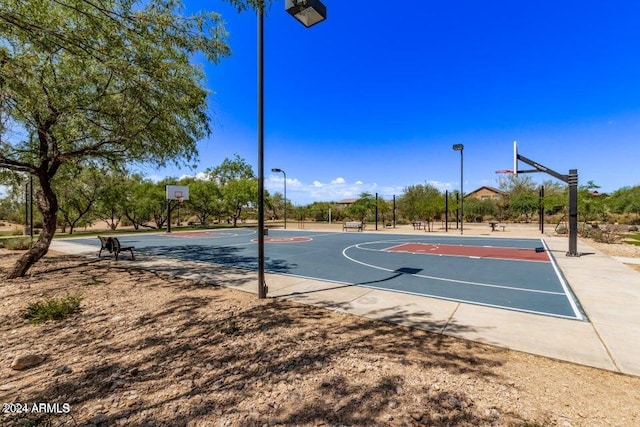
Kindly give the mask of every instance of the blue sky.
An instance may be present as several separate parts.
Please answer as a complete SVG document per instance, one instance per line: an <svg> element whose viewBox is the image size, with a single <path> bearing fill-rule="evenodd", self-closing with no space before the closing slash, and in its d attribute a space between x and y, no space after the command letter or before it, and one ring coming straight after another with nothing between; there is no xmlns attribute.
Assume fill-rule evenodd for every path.
<svg viewBox="0 0 640 427"><path fill-rule="evenodd" d="M623 186L640 185L637 167L640 162L640 1L545 1L535 2L419 1L393 2L378 0L364 2L325 0L329 19L307 30L284 11L284 0L275 1L265 20L265 187L272 192L283 192L283 175L270 173L271 168L281 168L287 172L287 197L296 204L352 198L366 191L388 198L410 185L432 183L442 190L460 188L460 157L451 144L464 143L464 192L486 185L497 186L496 170L513 168L513 141L517 139L520 153L561 173L578 168L581 185L592 180L608 193ZM193 175L237 153L257 169L256 102L256 18L253 12L239 14L222 1L186 0L189 10L208 9L222 13L233 54L218 64L203 63L212 96L210 100L213 135L199 144L200 164L196 170L170 168L143 170L150 177ZM545 174L533 174L534 181L553 179Z"/></svg>

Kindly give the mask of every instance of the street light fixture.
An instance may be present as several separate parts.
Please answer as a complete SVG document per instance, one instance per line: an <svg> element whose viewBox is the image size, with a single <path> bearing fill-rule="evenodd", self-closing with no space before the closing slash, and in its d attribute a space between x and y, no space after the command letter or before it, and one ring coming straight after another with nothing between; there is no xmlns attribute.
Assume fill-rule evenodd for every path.
<svg viewBox="0 0 640 427"><path fill-rule="evenodd" d="M464 204L463 181L463 156L464 144L453 144L453 151L460 151L460 157L461 161L460 172L461 176L460 181L460 209L461 213L460 218L460 224L461 236L463 233L463 224L464 210L463 206Z"/></svg>
<svg viewBox="0 0 640 427"><path fill-rule="evenodd" d="M285 171L279 168L272 168L271 172L278 173L283 173L284 179L284 229L288 228L287 227L287 202L286 179L286 175Z"/></svg>
<svg viewBox="0 0 640 427"><path fill-rule="evenodd" d="M326 7L320 0L286 0L285 8L287 12L300 22L306 27L308 28L326 19Z"/></svg>
<svg viewBox="0 0 640 427"><path fill-rule="evenodd" d="M264 33L263 29L264 13L264 5L258 8L257 33L257 39L258 91L258 174L258 298L262 299L266 298L267 289L264 277L264 183ZM326 7L318 0L286 0L285 7L287 12L308 28L326 19Z"/></svg>

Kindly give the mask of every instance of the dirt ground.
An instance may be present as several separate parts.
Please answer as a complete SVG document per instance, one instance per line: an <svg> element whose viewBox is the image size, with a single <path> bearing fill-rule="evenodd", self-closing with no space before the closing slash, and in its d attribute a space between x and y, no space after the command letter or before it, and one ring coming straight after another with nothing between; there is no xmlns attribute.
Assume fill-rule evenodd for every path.
<svg viewBox="0 0 640 427"><path fill-rule="evenodd" d="M91 426L427 426L633 426L640 425L640 379L412 329L276 299L259 300L253 295L217 286L206 286L133 268L127 263L50 254L31 270L29 277L0 283L0 405L0 425ZM33 325L20 318L27 304L41 298L82 294L82 312L62 321ZM35 354L47 357L40 365L19 372L9 368L16 355ZM0 277L21 253L0 249ZM607 250L633 257L634 252L610 246ZM25 403L30 413L14 414L19 407L10 403ZM50 403L41 413L33 412L33 403Z"/></svg>

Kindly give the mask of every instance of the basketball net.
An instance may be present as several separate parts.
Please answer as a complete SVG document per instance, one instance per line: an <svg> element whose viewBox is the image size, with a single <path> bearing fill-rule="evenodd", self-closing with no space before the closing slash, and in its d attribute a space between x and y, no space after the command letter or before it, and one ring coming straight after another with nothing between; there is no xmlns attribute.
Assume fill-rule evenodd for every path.
<svg viewBox="0 0 640 427"><path fill-rule="evenodd" d="M513 170L509 169L504 169L502 170L496 170L495 173L497 174L501 174L505 175L508 174L512 174L514 173Z"/></svg>

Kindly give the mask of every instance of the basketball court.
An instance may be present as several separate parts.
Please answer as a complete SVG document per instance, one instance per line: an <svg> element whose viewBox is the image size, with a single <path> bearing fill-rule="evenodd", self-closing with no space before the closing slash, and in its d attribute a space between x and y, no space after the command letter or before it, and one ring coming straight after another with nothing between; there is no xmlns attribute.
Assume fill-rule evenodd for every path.
<svg viewBox="0 0 640 427"><path fill-rule="evenodd" d="M298 230L270 230L265 239L265 268L266 272L330 282L435 298L496 308L583 321L585 317L551 253L542 239L474 237L431 235L317 232ZM252 270L257 270L257 235L255 229L240 228L208 231L185 231L119 237L123 244L135 246L136 254L166 257L184 261L196 261ZM68 239L68 241L99 246L98 238Z"/></svg>

